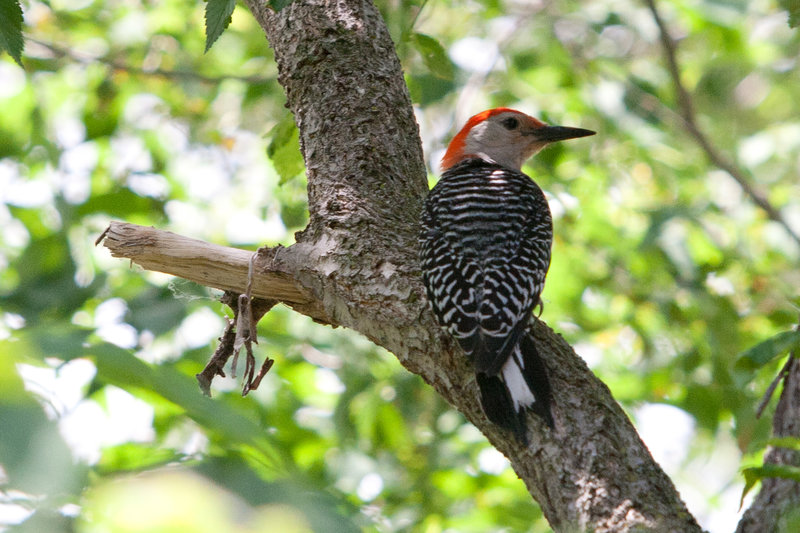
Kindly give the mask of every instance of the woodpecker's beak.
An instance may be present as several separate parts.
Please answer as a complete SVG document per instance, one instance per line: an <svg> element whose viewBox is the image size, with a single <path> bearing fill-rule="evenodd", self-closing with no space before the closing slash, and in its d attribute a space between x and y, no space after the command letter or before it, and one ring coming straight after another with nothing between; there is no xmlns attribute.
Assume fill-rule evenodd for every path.
<svg viewBox="0 0 800 533"><path fill-rule="evenodd" d="M558 141L594 135L596 132L590 130L579 128L559 126L545 126L530 131L529 134L535 136L537 141L553 142Z"/></svg>

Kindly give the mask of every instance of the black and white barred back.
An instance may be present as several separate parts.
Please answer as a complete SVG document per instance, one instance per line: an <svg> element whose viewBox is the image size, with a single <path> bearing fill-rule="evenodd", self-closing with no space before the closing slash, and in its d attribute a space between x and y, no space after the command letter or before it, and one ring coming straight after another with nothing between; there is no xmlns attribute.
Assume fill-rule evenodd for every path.
<svg viewBox="0 0 800 533"><path fill-rule="evenodd" d="M552 238L552 218L542 190L524 173L478 159L468 159L448 169L428 195L423 213L420 240L422 271L428 297L438 321L456 338L468 357L474 362L484 410L490 420L513 431L522 441L527 442L525 418L527 408L536 412L552 427L549 382L528 327L531 322L533 309L538 305L550 262Z"/></svg>

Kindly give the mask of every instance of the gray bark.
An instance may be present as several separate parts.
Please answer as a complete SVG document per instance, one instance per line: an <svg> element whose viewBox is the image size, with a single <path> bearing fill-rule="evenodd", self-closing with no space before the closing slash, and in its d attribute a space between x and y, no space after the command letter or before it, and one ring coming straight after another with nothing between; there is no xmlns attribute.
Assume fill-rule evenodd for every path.
<svg viewBox="0 0 800 533"><path fill-rule="evenodd" d="M528 422L535 431L527 448L487 421L480 408L472 370L455 343L438 328L426 305L417 262L416 237L419 213L427 187L418 131L399 62L382 18L371 1L329 0L296 1L277 14L257 0L246 0L274 48L280 78L298 125L308 173L310 222L292 247L266 253L259 264L264 271L284 273L312 292L334 323L356 330L395 354L406 368L420 375L469 420L507 457L556 531L701 531L668 478L650 456L624 412L566 342L541 322L534 331L554 388L556 430L550 432L533 415Z"/></svg>

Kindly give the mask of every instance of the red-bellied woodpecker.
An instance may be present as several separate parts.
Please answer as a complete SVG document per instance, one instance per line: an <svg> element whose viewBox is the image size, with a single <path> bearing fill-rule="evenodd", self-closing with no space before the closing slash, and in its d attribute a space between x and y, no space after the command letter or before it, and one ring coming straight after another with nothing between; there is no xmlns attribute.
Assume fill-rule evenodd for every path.
<svg viewBox="0 0 800 533"><path fill-rule="evenodd" d="M534 308L538 305L550 262L552 238L552 218L543 191L520 170L523 163L549 143L594 134L591 130L548 125L521 112L506 108L495 108L473 116L451 142L442 161L443 174L425 201L420 238L422 271L429 301L438 320L457 340L468 357L474 364L484 412L491 421L510 430L522 441L527 443L526 409L534 410L552 428L553 422L550 407L550 384L529 329Z"/></svg>

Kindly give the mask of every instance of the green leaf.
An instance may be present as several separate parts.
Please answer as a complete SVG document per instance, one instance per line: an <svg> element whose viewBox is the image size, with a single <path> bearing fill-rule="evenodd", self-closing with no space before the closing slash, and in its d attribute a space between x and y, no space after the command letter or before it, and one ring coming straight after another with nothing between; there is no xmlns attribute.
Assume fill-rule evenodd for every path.
<svg viewBox="0 0 800 533"><path fill-rule="evenodd" d="M144 214L160 217L163 210L163 202L150 198L143 197L126 188L117 187L111 192L93 195L90 199L76 208L76 214L80 216L96 213L103 213L115 218L127 219Z"/></svg>
<svg viewBox="0 0 800 533"><path fill-rule="evenodd" d="M745 485L740 502L740 508L747 493L754 487L756 483L764 478L779 478L793 480L800 483L800 467L789 465L769 463L759 467L746 468L742 471L745 478Z"/></svg>
<svg viewBox="0 0 800 533"><path fill-rule="evenodd" d="M219 400L213 400L202 395L195 380L168 365L152 366L137 358L128 351L107 343L90 346L86 353L94 356L98 377L106 382L130 391L133 387L153 392L184 409L187 416L211 432L249 449L256 450L263 465L268 469L274 472L286 471L289 466L280 456L269 439L266 431L259 423L243 414L240 409L235 408Z"/></svg>
<svg viewBox="0 0 800 533"><path fill-rule="evenodd" d="M454 68L443 46L434 38L428 35L420 33L414 33L411 37L411 41L416 49L420 54L426 66L434 76L447 80L452 80L454 76Z"/></svg>
<svg viewBox="0 0 800 533"><path fill-rule="evenodd" d="M800 0L779 0L779 3L782 8L788 11L789 16L788 23L791 28L794 28L800 26Z"/></svg>
<svg viewBox="0 0 800 533"><path fill-rule="evenodd" d="M128 313L126 321L139 330L148 330L157 335L163 334L177 327L187 314L185 301L174 297L175 286L169 287L148 287L140 291L132 298L128 300Z"/></svg>
<svg viewBox="0 0 800 533"><path fill-rule="evenodd" d="M269 134L272 138L267 148L267 154L280 178L280 183L283 184L300 174L304 168L304 163L299 144L299 131L291 113L286 113L282 118L272 129Z"/></svg>
<svg viewBox="0 0 800 533"><path fill-rule="evenodd" d="M23 17L21 6L18 0L0 0L0 49L7 51L16 62L22 67L21 54L24 46L24 42L22 33Z"/></svg>
<svg viewBox="0 0 800 533"><path fill-rule="evenodd" d="M794 437L778 437L767 440L767 445L777 448L785 448L789 449L800 450L800 438Z"/></svg>
<svg viewBox="0 0 800 533"><path fill-rule="evenodd" d="M231 16L235 6L235 0L208 0L206 7L205 17L206 21L206 41L205 52L207 52L231 22Z"/></svg>
<svg viewBox="0 0 800 533"><path fill-rule="evenodd" d="M76 468L69 448L60 434L58 424L47 417L39 402L34 399L37 395L28 391L19 373L18 363L30 363L31 358L26 340L14 337L0 342L0 429L0 459L4 472L3 485L30 493L79 493L85 481L85 469L81 467Z"/></svg>
<svg viewBox="0 0 800 533"><path fill-rule="evenodd" d="M701 426L712 431L716 430L719 423L720 412L723 407L719 388L693 384L687 387L686 396L682 406L688 412L693 414Z"/></svg>
<svg viewBox="0 0 800 533"><path fill-rule="evenodd" d="M101 459L95 468L102 473L112 473L126 471L141 471L181 460L182 456L173 449L149 445L130 442L104 448Z"/></svg>
<svg viewBox="0 0 800 533"><path fill-rule="evenodd" d="M782 332L762 342L747 350L738 356L736 364L737 369L742 370L754 370L763 366L775 358L793 350L798 350L800 347L800 331L793 330Z"/></svg>
<svg viewBox="0 0 800 533"><path fill-rule="evenodd" d="M280 11L292 3L293 0L268 0L268 6L276 12Z"/></svg>
<svg viewBox="0 0 800 533"><path fill-rule="evenodd" d="M424 107L441 100L454 91L455 85L453 80L446 80L426 72L426 73L407 76L407 83L411 97L413 102L419 104Z"/></svg>

